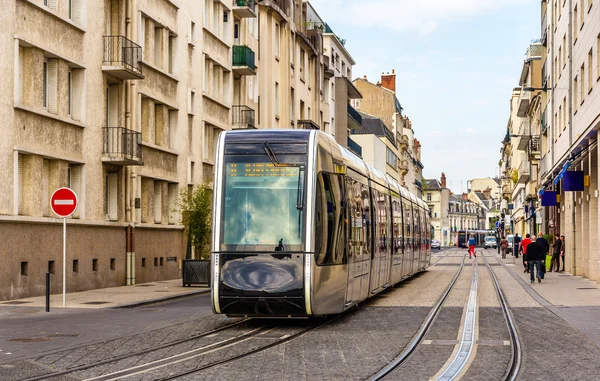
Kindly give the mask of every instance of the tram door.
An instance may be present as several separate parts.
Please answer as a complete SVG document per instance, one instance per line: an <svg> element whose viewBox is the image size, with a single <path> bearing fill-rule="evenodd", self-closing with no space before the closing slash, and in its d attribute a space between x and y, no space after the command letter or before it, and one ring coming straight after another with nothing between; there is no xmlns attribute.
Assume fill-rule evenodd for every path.
<svg viewBox="0 0 600 381"><path fill-rule="evenodd" d="M412 244L413 238L413 226L412 210L410 202L406 199L403 199L404 216L405 226L404 244L403 277L407 277L412 273L413 255L413 248Z"/></svg>
<svg viewBox="0 0 600 381"><path fill-rule="evenodd" d="M369 293L368 287L370 267L371 251L371 237L370 239L371 228L369 190L368 186L360 183L353 178L347 177L346 188L347 186L348 224L347 246L348 258L348 283L346 295L346 305L353 304L358 302L367 298Z"/></svg>

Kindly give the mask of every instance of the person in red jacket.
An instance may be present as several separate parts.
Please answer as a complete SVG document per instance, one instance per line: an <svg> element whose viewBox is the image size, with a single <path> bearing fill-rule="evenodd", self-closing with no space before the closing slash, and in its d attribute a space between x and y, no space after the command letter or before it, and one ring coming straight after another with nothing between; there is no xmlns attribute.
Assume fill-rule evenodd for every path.
<svg viewBox="0 0 600 381"><path fill-rule="evenodd" d="M529 267L527 264L527 259L526 255L527 251L527 246L532 242L530 236L530 234L526 234L526 238L522 240L520 246L520 250L522 253L524 272L524 273L528 273L529 271Z"/></svg>

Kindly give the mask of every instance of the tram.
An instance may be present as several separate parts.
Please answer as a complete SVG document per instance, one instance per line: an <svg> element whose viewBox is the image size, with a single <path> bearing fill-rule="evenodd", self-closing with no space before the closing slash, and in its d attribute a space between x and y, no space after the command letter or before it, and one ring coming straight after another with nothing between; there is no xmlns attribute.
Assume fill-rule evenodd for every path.
<svg viewBox="0 0 600 381"><path fill-rule="evenodd" d="M213 311L231 316L280 317L303 317L339 314L400 281L426 269L430 265L429 210L426 204L398 184L395 180L372 167L340 145L329 135L316 130L241 130L224 132L219 136L215 169L211 271L211 292Z"/></svg>
<svg viewBox="0 0 600 381"><path fill-rule="evenodd" d="M485 236L495 236L496 232L493 230L459 230L457 236L457 241L456 245L461 248L468 248L468 241L471 235L475 238L477 247L483 247L485 242Z"/></svg>

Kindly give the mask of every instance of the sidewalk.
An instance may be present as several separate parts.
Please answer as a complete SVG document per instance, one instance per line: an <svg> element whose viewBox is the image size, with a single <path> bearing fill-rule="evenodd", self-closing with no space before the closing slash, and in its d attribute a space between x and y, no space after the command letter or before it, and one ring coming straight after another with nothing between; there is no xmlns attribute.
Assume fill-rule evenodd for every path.
<svg viewBox="0 0 600 381"><path fill-rule="evenodd" d="M66 307L62 307L62 294L51 295L50 306L51 310L57 308L72 308L101 309L125 307L130 307L158 302L171 299L202 293L209 292L211 288L202 286L182 287L182 279L174 279L176 280L160 281L134 285L90 290L81 292L68 293L66 297ZM0 311L5 307L32 307L45 308L45 296L34 297L0 302Z"/></svg>

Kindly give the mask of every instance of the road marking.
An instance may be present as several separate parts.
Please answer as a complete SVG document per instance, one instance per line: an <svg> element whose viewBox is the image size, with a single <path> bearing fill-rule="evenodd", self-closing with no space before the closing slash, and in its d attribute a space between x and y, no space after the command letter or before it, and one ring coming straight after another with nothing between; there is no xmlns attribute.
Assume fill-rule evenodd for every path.
<svg viewBox="0 0 600 381"><path fill-rule="evenodd" d="M54 200L54 205L74 205L74 200Z"/></svg>

